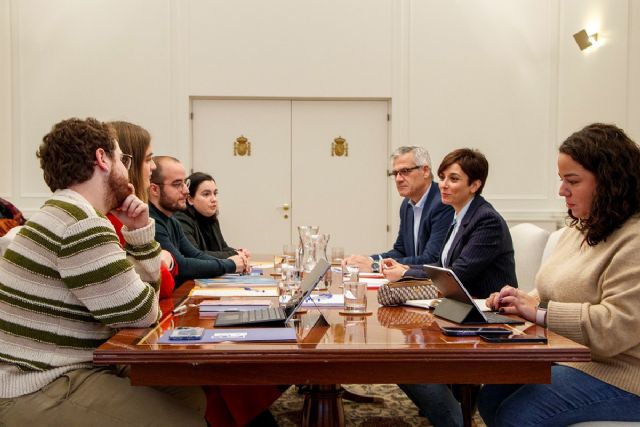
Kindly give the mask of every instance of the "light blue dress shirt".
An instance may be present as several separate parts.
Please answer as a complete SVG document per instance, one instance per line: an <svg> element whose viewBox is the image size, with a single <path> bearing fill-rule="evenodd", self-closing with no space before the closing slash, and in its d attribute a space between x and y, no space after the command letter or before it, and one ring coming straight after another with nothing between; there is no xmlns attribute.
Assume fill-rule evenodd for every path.
<svg viewBox="0 0 640 427"><path fill-rule="evenodd" d="M467 212L472 201L473 201L474 197L472 197L465 205L460 211L459 213L455 214L452 224L454 224L454 227L442 251L441 258L443 266L447 266L446 262L447 260L448 254L454 240L463 218Z"/></svg>
<svg viewBox="0 0 640 427"><path fill-rule="evenodd" d="M418 241L421 218L428 193L432 184L430 184L420 200L415 204L409 199L409 203L413 209L414 227L413 233L414 241L414 255L418 256Z"/></svg>

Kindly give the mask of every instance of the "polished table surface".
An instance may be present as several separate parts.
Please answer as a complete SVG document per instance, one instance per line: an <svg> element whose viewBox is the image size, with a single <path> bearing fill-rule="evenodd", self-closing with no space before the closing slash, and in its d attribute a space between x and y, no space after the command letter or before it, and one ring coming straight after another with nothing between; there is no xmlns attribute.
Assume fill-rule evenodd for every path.
<svg viewBox="0 0 640 427"><path fill-rule="evenodd" d="M340 308L311 308L296 315L297 342L184 344L161 345L156 342L164 330L180 326L214 327L214 318L200 318L197 306L189 305L187 313L177 316L170 313L174 303L188 292L194 283L187 283L179 288L174 299L161 302L165 315L157 327L150 329L123 329L94 352L95 364L123 364L131 366L131 380L134 385L281 384L302 384L325 385L357 383L371 384L416 383L475 384L498 383L548 383L553 362L590 360L589 349L545 329L529 323L516 328L530 334L547 336L549 344L488 344L477 337L449 337L442 334L438 326L453 325L426 310L406 307L382 307L377 304L375 290L368 291L369 316L347 316L340 314ZM328 324L315 323L321 311ZM189 303L199 302L190 298Z"/></svg>

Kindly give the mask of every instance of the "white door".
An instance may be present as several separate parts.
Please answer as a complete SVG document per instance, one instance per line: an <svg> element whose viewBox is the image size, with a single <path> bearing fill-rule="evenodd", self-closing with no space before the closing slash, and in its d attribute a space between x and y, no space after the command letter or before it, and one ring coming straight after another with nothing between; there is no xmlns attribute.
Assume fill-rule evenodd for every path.
<svg viewBox="0 0 640 427"><path fill-rule="evenodd" d="M294 225L319 225L321 233L331 233L330 246L342 246L346 253L367 254L386 249L388 216L387 202L388 179L386 175L388 164L388 103L384 101L292 101L292 201ZM338 148L339 144L346 146L344 155L339 156L340 150L332 154L332 146Z"/></svg>
<svg viewBox="0 0 640 427"><path fill-rule="evenodd" d="M301 101L279 100L193 100L193 170L211 173L219 186L220 221L224 237L231 246L248 248L257 254L280 253L284 243L297 242L297 225L320 225L320 232L332 234L328 247L341 246L348 253L373 253L387 248L388 200L388 181L385 174L388 166L388 103L384 101ZM242 135L251 145L251 152L242 156L234 146Z"/></svg>
<svg viewBox="0 0 640 427"><path fill-rule="evenodd" d="M193 137L193 170L212 174L219 188L220 224L225 239L230 246L248 248L255 254L281 253L283 243L290 240L291 221L283 206L290 203L291 154L291 104L289 100L194 100L192 105L193 119L192 127ZM248 139L245 144L237 142L240 137Z"/></svg>

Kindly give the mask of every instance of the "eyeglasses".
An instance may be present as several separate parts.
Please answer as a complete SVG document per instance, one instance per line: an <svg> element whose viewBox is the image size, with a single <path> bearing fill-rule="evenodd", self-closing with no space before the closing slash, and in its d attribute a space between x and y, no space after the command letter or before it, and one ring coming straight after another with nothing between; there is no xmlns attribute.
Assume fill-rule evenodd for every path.
<svg viewBox="0 0 640 427"><path fill-rule="evenodd" d="M121 161L127 170L129 170L132 164L133 158L133 156L128 154L122 153L121 152L120 159Z"/></svg>
<svg viewBox="0 0 640 427"><path fill-rule="evenodd" d="M402 177L404 177L414 170L418 169L422 167L421 165L416 165L416 166L409 168L403 168L398 170L394 170L387 173L390 178L391 176L396 177L399 175Z"/></svg>
<svg viewBox="0 0 640 427"><path fill-rule="evenodd" d="M178 190L180 190L184 187L188 188L189 190L191 184L191 180L188 178L183 181L179 180L169 183L153 183L159 186L161 186L168 185L173 187Z"/></svg>

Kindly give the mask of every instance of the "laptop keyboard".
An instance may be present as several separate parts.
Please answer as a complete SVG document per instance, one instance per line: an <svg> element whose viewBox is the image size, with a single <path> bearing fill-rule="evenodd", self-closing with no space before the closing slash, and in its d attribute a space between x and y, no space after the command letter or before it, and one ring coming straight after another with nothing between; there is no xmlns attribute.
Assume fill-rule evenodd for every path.
<svg viewBox="0 0 640 427"><path fill-rule="evenodd" d="M262 309L246 311L242 313L242 322L260 322L276 320L283 320L287 317L281 307L270 307L268 308L262 308Z"/></svg>

